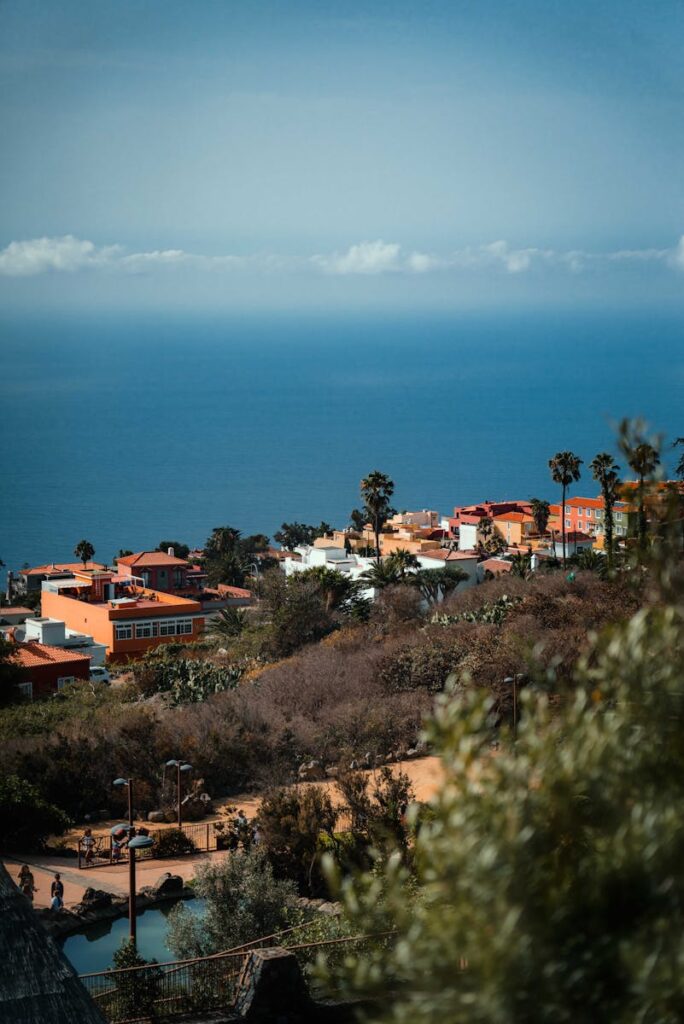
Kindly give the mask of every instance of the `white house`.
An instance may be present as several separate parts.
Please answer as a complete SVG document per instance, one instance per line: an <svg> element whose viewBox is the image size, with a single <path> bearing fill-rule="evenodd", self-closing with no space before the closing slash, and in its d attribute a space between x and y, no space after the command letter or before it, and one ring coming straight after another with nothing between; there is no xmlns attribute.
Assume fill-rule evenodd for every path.
<svg viewBox="0 0 684 1024"><path fill-rule="evenodd" d="M16 628L15 637L20 642L36 641L49 646L72 649L91 658L91 666L103 666L105 662L107 649L105 645L95 641L92 636L79 633L66 627L63 621L47 617L26 618L24 625Z"/></svg>
<svg viewBox="0 0 684 1024"><path fill-rule="evenodd" d="M478 539L478 531L479 523L464 523L462 521L459 525L459 551L471 551L477 547Z"/></svg>

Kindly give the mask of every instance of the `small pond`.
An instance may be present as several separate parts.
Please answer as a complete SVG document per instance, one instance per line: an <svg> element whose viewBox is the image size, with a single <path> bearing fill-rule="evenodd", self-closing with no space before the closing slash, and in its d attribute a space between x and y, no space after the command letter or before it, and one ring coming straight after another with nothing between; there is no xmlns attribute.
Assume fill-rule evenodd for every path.
<svg viewBox="0 0 684 1024"><path fill-rule="evenodd" d="M81 931L68 936L63 942L62 947L66 956L78 974L103 971L112 966L114 953L128 937L129 927L128 917L123 917L115 920L102 922L88 926ZM146 959L155 959L161 962L176 959L166 945L167 918L175 903L169 902L159 907L150 908L139 913L137 919L137 944L139 953ZM190 909L201 912L204 900L194 899L184 904Z"/></svg>

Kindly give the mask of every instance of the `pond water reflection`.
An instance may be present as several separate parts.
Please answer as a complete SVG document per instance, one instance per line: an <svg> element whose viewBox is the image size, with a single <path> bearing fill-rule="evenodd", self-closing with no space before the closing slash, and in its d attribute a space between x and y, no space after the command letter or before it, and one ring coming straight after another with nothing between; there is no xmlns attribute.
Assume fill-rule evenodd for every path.
<svg viewBox="0 0 684 1024"><path fill-rule="evenodd" d="M110 921L98 922L64 939L62 949L78 974L102 971L112 966L114 953L128 936L129 918L125 917ZM161 962L176 959L166 945L167 923L168 916L175 903L169 902L139 913L137 921L137 944L140 954L146 959L155 959ZM204 900L194 899L185 904L194 911L201 911Z"/></svg>

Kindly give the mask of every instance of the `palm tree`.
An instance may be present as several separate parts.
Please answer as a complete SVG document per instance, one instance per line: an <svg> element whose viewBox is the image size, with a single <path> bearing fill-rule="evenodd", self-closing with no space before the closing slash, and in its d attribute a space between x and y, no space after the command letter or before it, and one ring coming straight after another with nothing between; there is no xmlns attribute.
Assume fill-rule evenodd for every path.
<svg viewBox="0 0 684 1024"><path fill-rule="evenodd" d="M92 544L86 540L79 541L74 550L74 553L83 563L84 570L86 567L88 562L94 556L95 550Z"/></svg>
<svg viewBox="0 0 684 1024"><path fill-rule="evenodd" d="M246 624L246 612L242 609L234 607L228 607L220 610L218 616L211 621L207 633L212 640L219 641L228 641L233 639L241 634Z"/></svg>
<svg viewBox="0 0 684 1024"><path fill-rule="evenodd" d="M562 565L566 567L566 533L565 516L567 487L580 479L580 467L582 460L571 451L560 451L548 462L553 481L562 487L561 515L562 519Z"/></svg>
<svg viewBox="0 0 684 1024"><path fill-rule="evenodd" d="M532 559L531 552L524 553L518 552L511 558L511 574L527 581L532 575Z"/></svg>
<svg viewBox="0 0 684 1024"><path fill-rule="evenodd" d="M407 550L407 549L398 549L391 555L389 560L393 562L397 567L402 578L405 577L408 570L415 570L419 569L420 565L419 561L416 555Z"/></svg>
<svg viewBox="0 0 684 1024"><path fill-rule="evenodd" d="M645 549L647 536L647 521L645 503L645 485L646 479L651 477L660 463L660 456L658 448L645 437L645 424L638 420L632 422L626 419L620 424L619 435L619 441L620 447L630 467L637 477L638 511L638 543L641 550Z"/></svg>
<svg viewBox="0 0 684 1024"><path fill-rule="evenodd" d="M531 513L535 523L535 527L539 536L543 536L546 532L550 515L550 504L548 501L536 498L530 498Z"/></svg>
<svg viewBox="0 0 684 1024"><path fill-rule="evenodd" d="M381 589L404 582L404 577L398 564L391 557L384 560L378 561L367 569L359 579L368 586L377 589Z"/></svg>
<svg viewBox="0 0 684 1024"><path fill-rule="evenodd" d="M605 544L607 559L607 566L610 571L613 567L614 550L613 545L613 510L617 495L619 467L609 453L604 452L596 455L590 464L593 477L600 485L604 504Z"/></svg>
<svg viewBox="0 0 684 1024"><path fill-rule="evenodd" d="M361 496L364 502L363 515L371 524L375 538L376 556L378 563L380 562L380 533L386 521L395 511L389 503L394 490L394 483L388 475L375 470L362 480L360 486Z"/></svg>

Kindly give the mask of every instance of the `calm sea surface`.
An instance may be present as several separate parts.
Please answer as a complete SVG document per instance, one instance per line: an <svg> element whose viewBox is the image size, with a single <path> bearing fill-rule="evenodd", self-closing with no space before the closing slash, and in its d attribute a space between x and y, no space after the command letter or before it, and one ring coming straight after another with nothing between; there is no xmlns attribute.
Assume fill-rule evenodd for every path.
<svg viewBox="0 0 684 1024"><path fill-rule="evenodd" d="M549 457L560 448L572 448L588 463L597 451L614 447L612 425L623 415L647 417L668 439L684 433L684 318L670 315L546 314L376 318L153 319L120 317L10 321L0 323L1 500L0 505L0 557L11 567L72 558L73 545L84 536L94 543L97 559L110 560L121 547L139 551L169 537L199 545L218 524L271 534L284 519L343 524L357 501L361 475L377 467L395 478L397 508L433 507L445 513L455 504L486 498L556 497L546 468ZM584 480L575 493L595 493L594 481Z"/></svg>

